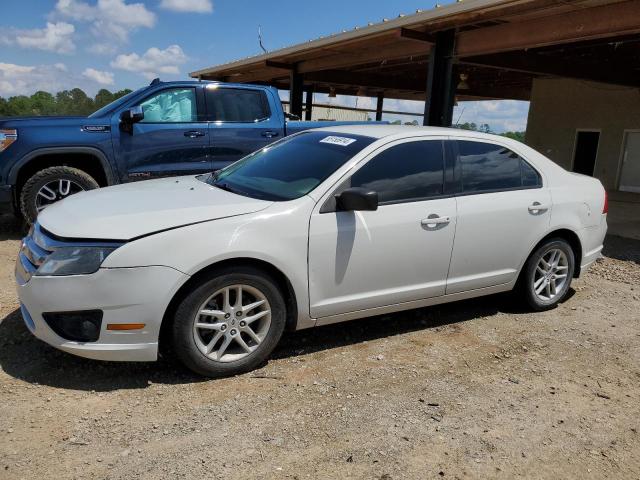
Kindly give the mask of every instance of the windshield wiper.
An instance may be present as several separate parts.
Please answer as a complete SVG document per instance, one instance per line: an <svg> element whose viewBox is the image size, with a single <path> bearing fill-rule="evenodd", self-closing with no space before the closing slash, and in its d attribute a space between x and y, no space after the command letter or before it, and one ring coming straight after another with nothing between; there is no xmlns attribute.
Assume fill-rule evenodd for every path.
<svg viewBox="0 0 640 480"><path fill-rule="evenodd" d="M246 193L233 187L232 187L227 183L218 183L214 181L212 185L217 187L223 190L240 195L244 196L248 196Z"/></svg>

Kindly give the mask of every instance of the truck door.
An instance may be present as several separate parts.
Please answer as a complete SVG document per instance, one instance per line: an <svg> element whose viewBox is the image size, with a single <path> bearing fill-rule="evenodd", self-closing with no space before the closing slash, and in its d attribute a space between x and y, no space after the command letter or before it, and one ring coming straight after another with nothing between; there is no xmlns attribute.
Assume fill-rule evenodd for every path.
<svg viewBox="0 0 640 480"><path fill-rule="evenodd" d="M204 117L204 102L201 96L203 91L194 87L175 87L156 91L139 103L144 112L144 119L132 125L132 132L119 131L114 137L114 148L121 164L126 170L130 180L143 179L153 177L207 172L211 170L211 164L209 156L209 136L208 125Z"/></svg>
<svg viewBox="0 0 640 480"><path fill-rule="evenodd" d="M282 137L284 132L284 124L279 115L274 111L275 105L270 105L266 90L240 86L228 87L216 84L209 84L205 89L205 97L209 122L210 148L213 170L218 170Z"/></svg>

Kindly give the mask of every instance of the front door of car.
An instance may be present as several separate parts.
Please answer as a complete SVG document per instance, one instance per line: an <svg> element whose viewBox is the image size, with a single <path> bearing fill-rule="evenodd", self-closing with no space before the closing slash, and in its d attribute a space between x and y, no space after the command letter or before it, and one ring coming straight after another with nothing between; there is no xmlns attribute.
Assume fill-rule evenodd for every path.
<svg viewBox="0 0 640 480"><path fill-rule="evenodd" d="M207 105L211 142L211 155L213 171L220 169L282 137L284 132L284 125L271 110L266 92L261 89L238 87L221 87L216 84L209 84L205 89L205 97Z"/></svg>
<svg viewBox="0 0 640 480"><path fill-rule="evenodd" d="M377 152L339 186L338 190L349 187L362 187L378 192L380 204L376 211L335 211L331 206L333 192L325 202L320 202L311 217L309 229L309 269L310 313L313 318L318 318L428 298L444 294L456 223L456 200L452 197L446 198L444 190L444 159L442 139L411 139L394 143Z"/></svg>
<svg viewBox="0 0 640 480"><path fill-rule="evenodd" d="M455 240L446 292L450 294L509 283L515 279L520 267L533 247L548 230L552 205L550 193L543 185L541 176L528 162L511 150L503 146L485 141L460 140L456 142L461 173L461 191L457 199L458 215Z"/></svg>
<svg viewBox="0 0 640 480"><path fill-rule="evenodd" d="M127 173L130 180L142 179L159 176L165 176L207 172L211 170L211 164L209 156L209 138L208 125L203 116L203 101L197 102L197 89L192 87L175 87L155 92L140 103L144 112L144 118L131 126L131 133L120 130L114 138L114 147L122 167Z"/></svg>

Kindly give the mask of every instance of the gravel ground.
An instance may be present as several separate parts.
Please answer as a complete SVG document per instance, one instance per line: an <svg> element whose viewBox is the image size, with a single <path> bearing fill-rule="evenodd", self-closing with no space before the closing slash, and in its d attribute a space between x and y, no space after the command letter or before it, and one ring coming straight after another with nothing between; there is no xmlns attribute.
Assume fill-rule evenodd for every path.
<svg viewBox="0 0 640 480"><path fill-rule="evenodd" d="M202 478L247 479L361 478L385 480L407 478L640 478L640 242L609 237L604 256L585 277L575 281L572 297L553 311L535 314L522 311L510 295L500 295L325 327L287 335L271 361L260 370L234 378L205 382L166 360L151 364L104 363L76 358L53 349L33 338L20 320L13 283L13 263L18 246L19 228L9 218L0 216L0 478L102 478L119 479Z"/></svg>

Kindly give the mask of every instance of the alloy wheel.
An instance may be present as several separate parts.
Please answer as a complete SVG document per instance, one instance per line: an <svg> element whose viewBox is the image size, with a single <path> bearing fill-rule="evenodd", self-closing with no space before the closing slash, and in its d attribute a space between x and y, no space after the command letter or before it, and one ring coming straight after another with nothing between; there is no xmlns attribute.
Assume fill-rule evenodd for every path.
<svg viewBox="0 0 640 480"><path fill-rule="evenodd" d="M48 206L71 195L85 190L80 184L68 179L57 179L43 185L37 192L35 201L36 203L36 210L39 212Z"/></svg>
<svg viewBox="0 0 640 480"><path fill-rule="evenodd" d="M201 305L196 314L193 323L193 332L196 345L200 352L208 358L218 362L230 362L239 360L253 353L263 341L267 335L271 324L271 308L265 295L257 288L247 285L231 285L218 290Z"/></svg>
<svg viewBox="0 0 640 480"><path fill-rule="evenodd" d="M553 248L544 253L540 258L535 268L533 282L533 289L536 296L545 302L551 301L563 293L568 280L567 276L568 274L569 264L567 256L561 249Z"/></svg>

